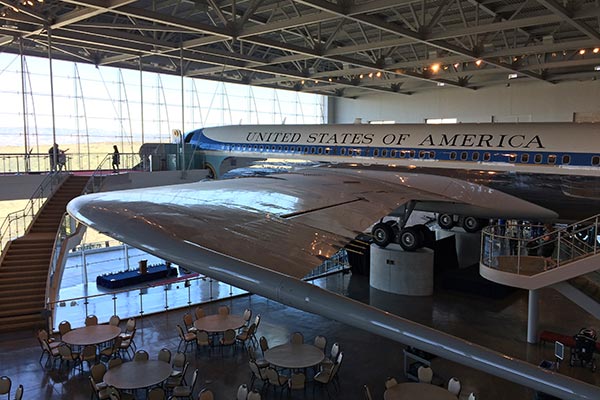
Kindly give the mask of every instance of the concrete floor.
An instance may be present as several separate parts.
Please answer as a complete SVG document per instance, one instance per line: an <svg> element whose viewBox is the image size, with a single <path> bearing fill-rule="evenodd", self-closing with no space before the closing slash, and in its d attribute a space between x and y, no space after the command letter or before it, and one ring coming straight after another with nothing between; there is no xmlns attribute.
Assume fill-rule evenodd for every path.
<svg viewBox="0 0 600 400"><path fill-rule="evenodd" d="M526 318L527 298L525 292L518 291L500 301L436 288L434 296L416 297L393 295L370 288L366 277L349 274L337 274L317 280L319 285L410 319L535 364L545 359L553 359L552 345L539 346L526 344ZM286 342L291 332L298 331L303 333L306 341L311 341L318 334L327 336L329 348L333 342L339 342L344 353L343 365L340 370L340 390L331 394L334 399L363 399L362 386L368 384L375 399L383 399L385 377L392 376L401 381L406 380L403 368L403 345L318 316L299 311L255 295L244 295L235 298L211 303L204 306L208 312L216 312L219 305L228 304L234 313L241 314L246 307L263 316L257 336L265 336L271 346ZM45 368L37 362L41 352L33 331L0 335L0 375L8 375L13 381L13 393L19 383L25 386L25 399L89 399L91 395L87 380L87 373L69 375L64 367L62 371ZM216 399L234 399L239 384L251 382L246 353L239 349L234 355L226 350L223 357L218 350L210 356L204 352L196 354L188 349L188 358L191 362L189 376L196 367L200 370L196 394L204 387L213 390ZM475 392L478 399L513 400L534 398L532 390L436 357L431 364L439 380L447 381L453 375L462 382L461 398L466 398L470 392ZM551 289L543 289L540 294L540 328L574 335L581 327L597 326L597 321ZM175 352L179 341L176 331L176 324L182 324L183 309L139 318L136 340L138 348L147 350L153 359L164 346ZM600 377L589 370L564 363L559 372L596 385L600 384ZM309 384L306 392L293 393L293 398L324 399L328 397L325 392ZM280 398L270 391L266 398Z"/></svg>

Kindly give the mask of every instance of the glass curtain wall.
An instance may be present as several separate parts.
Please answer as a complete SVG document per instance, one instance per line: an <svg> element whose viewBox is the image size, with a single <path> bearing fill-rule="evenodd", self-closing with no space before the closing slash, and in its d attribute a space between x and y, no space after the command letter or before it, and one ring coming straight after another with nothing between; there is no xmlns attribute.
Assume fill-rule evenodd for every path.
<svg viewBox="0 0 600 400"><path fill-rule="evenodd" d="M188 78L184 78L183 115L182 114L181 77L145 72L130 70L53 60L56 137L61 150L68 149L72 157L86 158L89 164L92 154L112 152L112 145L117 144L121 152L137 152L142 142L157 142L168 143L174 141L173 131L182 129L182 116L185 124L182 130L187 131L201 127L235 124L326 123L325 98L319 95ZM50 92L49 61L42 58L24 57L22 75L20 55L0 53L0 97L3 105L0 110L0 154L47 153L52 143L52 122ZM78 161L80 169L93 169L97 165L85 165L85 161Z"/></svg>

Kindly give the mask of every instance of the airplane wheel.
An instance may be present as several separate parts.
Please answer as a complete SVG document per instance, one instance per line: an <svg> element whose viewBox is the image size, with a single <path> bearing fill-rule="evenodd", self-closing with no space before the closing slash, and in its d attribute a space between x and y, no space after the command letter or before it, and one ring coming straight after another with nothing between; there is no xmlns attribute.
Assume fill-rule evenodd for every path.
<svg viewBox="0 0 600 400"><path fill-rule="evenodd" d="M394 234L393 230L390 224L384 223L378 223L373 227L372 232L373 240L378 246L382 247L386 247L393 240Z"/></svg>
<svg viewBox="0 0 600 400"><path fill-rule="evenodd" d="M420 224L412 226L420 233L421 237L421 247L430 247L434 244L435 240L435 233L425 225L423 224Z"/></svg>
<svg viewBox="0 0 600 400"><path fill-rule="evenodd" d="M447 230L451 230L455 225L455 223L453 219L453 216L449 214L439 214L437 220L439 226L443 229Z"/></svg>
<svg viewBox="0 0 600 400"><path fill-rule="evenodd" d="M400 234L400 246L406 251L414 251L422 246L422 232L418 232L420 231L414 227L403 228Z"/></svg>
<svg viewBox="0 0 600 400"><path fill-rule="evenodd" d="M465 217L464 217L463 221L462 226L465 231L469 233L475 233L482 229L485 225L485 220L469 216Z"/></svg>

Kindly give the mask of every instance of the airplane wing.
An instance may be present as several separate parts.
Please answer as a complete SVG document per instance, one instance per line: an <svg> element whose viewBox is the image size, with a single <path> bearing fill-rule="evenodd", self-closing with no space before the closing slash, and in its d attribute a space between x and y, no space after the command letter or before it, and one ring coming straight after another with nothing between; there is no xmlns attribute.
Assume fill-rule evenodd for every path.
<svg viewBox="0 0 600 400"><path fill-rule="evenodd" d="M101 232L160 257L222 281L299 309L318 314L389 338L562 398L585 399L600 399L600 389L506 356L325 290L298 279L333 254L360 230L364 229L399 206L410 200L444 204L466 204L494 215L503 209L514 216L528 214L533 218L548 218L552 212L486 187L446 177L402 173L319 168L299 173L100 193L78 197L68 204L68 212L81 222Z"/></svg>
<svg viewBox="0 0 600 400"><path fill-rule="evenodd" d="M99 231L136 246L146 245L146 233L154 232L194 243L223 254L298 278L302 277L335 253L359 233L409 200L431 203L458 204L476 207L489 216L511 214L517 217L548 217L552 212L497 191L456 179L431 175L318 168L298 173L160 187L147 189L98 193L85 199L87 206L83 209L76 200L70 207L75 217Z"/></svg>

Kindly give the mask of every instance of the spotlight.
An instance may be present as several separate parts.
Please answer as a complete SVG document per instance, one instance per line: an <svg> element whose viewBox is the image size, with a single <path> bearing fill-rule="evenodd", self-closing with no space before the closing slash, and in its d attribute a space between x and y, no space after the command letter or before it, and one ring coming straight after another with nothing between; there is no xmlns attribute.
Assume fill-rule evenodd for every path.
<svg viewBox="0 0 600 400"><path fill-rule="evenodd" d="M480 59L479 59L475 61L475 65L479 67L479 65L480 67L483 61Z"/></svg>
<svg viewBox="0 0 600 400"><path fill-rule="evenodd" d="M593 53L596 54L598 54L600 52L600 48L597 47L593 49Z"/></svg>
<svg viewBox="0 0 600 400"><path fill-rule="evenodd" d="M305 83L305 81L303 80L301 80L301 84L304 85Z"/></svg>
<svg viewBox="0 0 600 400"><path fill-rule="evenodd" d="M381 75L381 71L379 71L376 73L376 77L379 78L380 78L382 74Z"/></svg>
<svg viewBox="0 0 600 400"><path fill-rule="evenodd" d="M580 55L584 55L586 53L586 49L580 49L579 52Z"/></svg>
<svg viewBox="0 0 600 400"><path fill-rule="evenodd" d="M363 73L362 75L361 73L359 76L360 79L363 79L364 77Z"/></svg>
<svg viewBox="0 0 600 400"><path fill-rule="evenodd" d="M433 72L433 73L437 73L440 69L440 64L436 63L436 64L431 65L431 67L430 67Z"/></svg>
<svg viewBox="0 0 600 400"><path fill-rule="evenodd" d="M371 71L368 75L369 78L372 78L373 77L373 73Z"/></svg>

